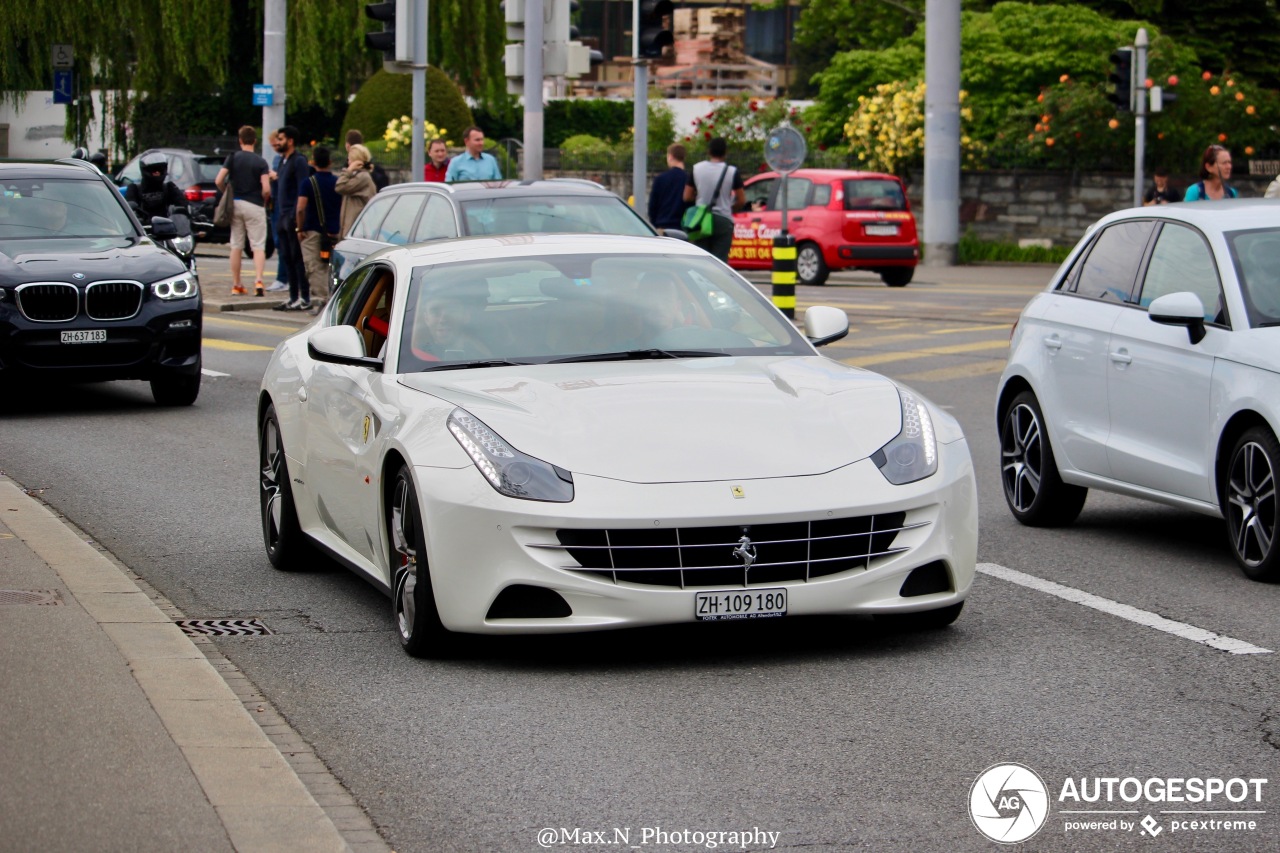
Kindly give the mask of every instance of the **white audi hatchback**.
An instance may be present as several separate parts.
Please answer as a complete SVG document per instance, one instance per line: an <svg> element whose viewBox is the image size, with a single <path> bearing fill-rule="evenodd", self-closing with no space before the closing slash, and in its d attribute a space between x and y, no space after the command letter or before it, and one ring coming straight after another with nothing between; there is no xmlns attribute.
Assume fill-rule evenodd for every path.
<svg viewBox="0 0 1280 853"><path fill-rule="evenodd" d="M1106 216L1091 228L1043 292L1029 302L1015 327L997 401L1004 494L1014 516L1027 525L1062 525L1075 520L1091 487L1126 494L1225 518L1230 545L1246 576L1259 581L1280 581L1275 480L1280 454L1280 202L1257 199L1134 208Z"/></svg>
<svg viewBox="0 0 1280 853"><path fill-rule="evenodd" d="M305 567L318 547L390 594L402 644L414 656L442 653L462 635L582 631L683 622L794 617L810 614L872 614L922 626L942 627L958 617L976 568L977 518L975 479L967 445L954 418L890 379L822 357L814 348L848 333L848 317L836 307L809 307L802 333L741 276L688 242L649 238L559 233L448 240L377 252L355 267L314 325L278 345L261 385L259 419L262 523L268 559L279 568Z"/></svg>

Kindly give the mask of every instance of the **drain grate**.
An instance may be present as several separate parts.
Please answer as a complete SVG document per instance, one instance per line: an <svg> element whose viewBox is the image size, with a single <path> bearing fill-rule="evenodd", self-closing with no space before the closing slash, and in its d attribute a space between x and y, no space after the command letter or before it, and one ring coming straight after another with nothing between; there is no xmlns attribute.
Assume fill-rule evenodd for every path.
<svg viewBox="0 0 1280 853"><path fill-rule="evenodd" d="M0 605L62 605L63 601L60 592L56 590L32 590L0 589Z"/></svg>
<svg viewBox="0 0 1280 853"><path fill-rule="evenodd" d="M188 636L264 636L274 634L271 630L258 619L185 619L174 621Z"/></svg>

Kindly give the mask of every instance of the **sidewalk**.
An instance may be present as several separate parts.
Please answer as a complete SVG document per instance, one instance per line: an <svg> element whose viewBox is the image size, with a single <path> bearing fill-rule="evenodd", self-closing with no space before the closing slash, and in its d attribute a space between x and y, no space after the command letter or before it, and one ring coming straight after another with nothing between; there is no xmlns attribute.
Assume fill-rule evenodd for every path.
<svg viewBox="0 0 1280 853"><path fill-rule="evenodd" d="M243 677L225 662L206 638L194 643L125 570L34 498L0 474L0 710L4 733L0 741L0 824L4 829L0 849L29 850L357 851L386 853L387 847L349 795ZM286 733L269 738L261 724L269 722ZM297 741L287 758L276 741Z"/></svg>

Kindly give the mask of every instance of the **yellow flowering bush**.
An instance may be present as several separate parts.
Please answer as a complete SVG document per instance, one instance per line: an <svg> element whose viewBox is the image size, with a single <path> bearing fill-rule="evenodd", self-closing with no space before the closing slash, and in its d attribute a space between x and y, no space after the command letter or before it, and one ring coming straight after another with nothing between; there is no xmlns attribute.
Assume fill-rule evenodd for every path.
<svg viewBox="0 0 1280 853"><path fill-rule="evenodd" d="M852 151L868 168L889 173L899 174L922 161L924 144L924 105L926 88L923 80L911 81L897 81L876 86L874 95L858 96L856 110L843 127ZM982 154L984 146L961 131L961 148L967 162L974 163ZM962 90L960 96L962 126L972 120L972 110L965 105L967 93Z"/></svg>
<svg viewBox="0 0 1280 853"><path fill-rule="evenodd" d="M405 115L390 120L383 135L388 153L402 147L408 148L412 146L412 120L410 116ZM447 129L433 125L430 121L423 120L423 138L425 142L438 138L444 139L449 146L453 147L453 142L449 140Z"/></svg>

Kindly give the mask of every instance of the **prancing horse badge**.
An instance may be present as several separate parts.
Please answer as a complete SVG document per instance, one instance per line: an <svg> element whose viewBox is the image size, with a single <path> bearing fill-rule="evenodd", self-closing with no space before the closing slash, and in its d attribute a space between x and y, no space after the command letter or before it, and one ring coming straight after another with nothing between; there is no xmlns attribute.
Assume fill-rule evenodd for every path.
<svg viewBox="0 0 1280 853"><path fill-rule="evenodd" d="M363 422L363 442L367 443L369 436L371 421L370 415L365 415Z"/></svg>
<svg viewBox="0 0 1280 853"><path fill-rule="evenodd" d="M745 491L743 487L739 485L735 485L731 487L731 493L735 499L741 499L745 498Z"/></svg>

